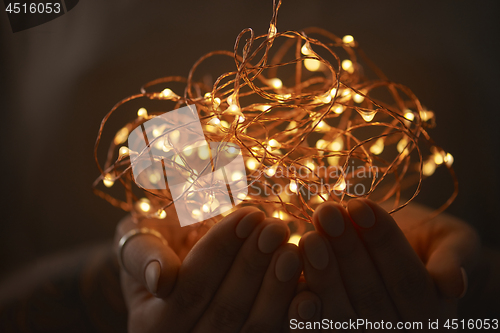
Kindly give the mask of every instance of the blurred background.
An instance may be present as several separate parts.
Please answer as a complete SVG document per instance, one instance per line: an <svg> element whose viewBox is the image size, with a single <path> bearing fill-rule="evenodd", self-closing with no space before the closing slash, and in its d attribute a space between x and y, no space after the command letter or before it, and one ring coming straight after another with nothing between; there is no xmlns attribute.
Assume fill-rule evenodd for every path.
<svg viewBox="0 0 500 333"><path fill-rule="evenodd" d="M232 49L237 33L250 26L259 34L266 33L272 10L272 0L164 1L81 1L69 12L47 23L13 34L5 12L1 13L0 89L2 174L0 250L0 278L22 265L30 264L45 255L97 243L112 238L116 224L125 214L92 194L91 184L99 174L92 155L99 122L117 101L138 91L142 84L155 78L171 75L187 76L190 66L202 55L214 49ZM322 27L340 36L352 34L370 58L394 81L410 87L425 106L436 113L438 127L430 132L436 142L455 157L454 167L460 181L460 194L448 211L474 225L487 245L498 246L500 234L498 207L500 201L498 168L500 111L496 100L500 90L499 77L500 3L496 1L363 1L284 0L278 19L278 31L297 30L311 26ZM452 190L445 168L439 168L427 183L417 201L436 208L444 202Z"/></svg>

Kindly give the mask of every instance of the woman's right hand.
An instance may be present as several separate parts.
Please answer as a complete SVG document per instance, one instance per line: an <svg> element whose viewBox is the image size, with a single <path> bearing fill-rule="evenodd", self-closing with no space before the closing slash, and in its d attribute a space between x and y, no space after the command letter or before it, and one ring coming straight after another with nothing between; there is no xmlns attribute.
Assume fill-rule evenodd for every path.
<svg viewBox="0 0 500 333"><path fill-rule="evenodd" d="M183 236L175 237L175 231L181 232L188 229L178 227L179 230L162 231L160 220L141 223L140 227L160 226L155 230L160 230L170 245L166 245L158 238L147 233L130 238L122 249L123 266L121 273L122 288L129 312L128 326L130 332L238 332L242 331L261 332L280 332L289 317L298 317L298 302L310 298L306 293L301 293L294 299L297 285L303 265L296 245L286 243L289 235L288 227L281 220L265 217L264 213L256 208L245 207L239 209L216 224L190 249L186 241L178 241ZM127 218L117 227L117 241L129 230L139 226Z"/></svg>

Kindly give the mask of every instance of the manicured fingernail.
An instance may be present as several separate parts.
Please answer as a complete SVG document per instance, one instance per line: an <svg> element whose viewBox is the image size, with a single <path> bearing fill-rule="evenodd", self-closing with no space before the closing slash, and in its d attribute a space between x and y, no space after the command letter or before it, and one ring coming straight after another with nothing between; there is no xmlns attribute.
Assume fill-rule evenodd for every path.
<svg viewBox="0 0 500 333"><path fill-rule="evenodd" d="M468 289L468 277L466 272L464 268L462 267L461 266L461 270L463 285L463 290L459 297L459 299L463 298L465 295Z"/></svg>
<svg viewBox="0 0 500 333"><path fill-rule="evenodd" d="M319 223L323 229L328 235L332 237L336 237L340 236L343 232L345 227L344 219L342 214L340 210L336 207L330 204L322 205L318 212L318 217Z"/></svg>
<svg viewBox="0 0 500 333"><path fill-rule="evenodd" d="M329 261L328 254L327 245L323 239L319 234L313 233L315 234L308 235L304 241L304 248L306 256L308 260L315 269L321 270L327 267Z"/></svg>
<svg viewBox="0 0 500 333"><path fill-rule="evenodd" d="M360 227L364 228L368 228L372 227L375 223L376 219L373 211L366 203L361 200L350 200L348 203L348 211L351 217L356 224Z"/></svg>
<svg viewBox="0 0 500 333"><path fill-rule="evenodd" d="M298 306L298 313L301 318L305 320L307 320L313 317L316 311L316 305L314 301L310 300L305 300L301 302L300 302Z"/></svg>
<svg viewBox="0 0 500 333"><path fill-rule="evenodd" d="M252 232L258 223L265 219L265 214L261 211L255 211L243 217L239 222L236 227L235 231L237 236L240 238L244 239L248 237Z"/></svg>
<svg viewBox="0 0 500 333"><path fill-rule="evenodd" d="M271 253L275 251L281 244L285 239L287 235L286 230L284 226L276 223L273 223L268 225L262 230L258 240L258 249L264 253Z"/></svg>
<svg viewBox="0 0 500 333"><path fill-rule="evenodd" d="M290 251L286 251L279 256L276 262L275 271L276 276L280 282L288 282L294 277L298 270L300 265L300 259L297 253Z"/></svg>
<svg viewBox="0 0 500 333"><path fill-rule="evenodd" d="M156 294L158 287L158 283L160 275L161 269L159 262L155 260L155 261L150 262L147 266L145 272L145 278L147 286L149 290L152 294Z"/></svg>

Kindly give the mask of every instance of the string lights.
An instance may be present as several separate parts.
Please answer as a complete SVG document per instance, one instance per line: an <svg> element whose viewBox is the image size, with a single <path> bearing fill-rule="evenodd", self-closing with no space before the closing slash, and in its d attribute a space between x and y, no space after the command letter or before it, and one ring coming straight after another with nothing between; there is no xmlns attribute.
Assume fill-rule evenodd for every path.
<svg viewBox="0 0 500 333"><path fill-rule="evenodd" d="M200 58L192 67L187 78L166 76L143 85L140 93L122 100L103 118L93 153L102 175L94 182L94 192L114 205L132 213L136 218L147 217L166 218L168 209L173 203L168 190L148 190L136 184L131 173L130 156L136 154L126 146L128 135L136 127L162 113L187 105L196 106L207 141L236 143L240 148L245 161L249 191L242 204L259 206L271 215L291 222L294 231L298 236L308 229L314 208L327 199L344 204L352 197L367 197L379 203L393 198L395 204L391 213L403 208L419 193L423 179L433 174L437 167L445 167L452 176L455 188L450 197L435 213L442 212L457 195L457 182L452 168L453 156L436 145L428 134L428 129L435 126L435 113L424 108L414 94L405 86L392 82L367 58L352 35L341 38L320 28L281 32L277 30L277 16L281 1L275 1L268 34L255 36L253 30L245 29L238 35L233 52L213 51ZM135 109L136 117L116 132L112 140L103 167L98 160L98 148L109 119L116 111ZM199 72L203 64L214 57L224 58L235 65L235 70L220 74L213 84L208 85ZM108 192L119 186L126 197L119 199ZM170 149L166 139L155 142L164 152ZM200 147L196 153L203 159L209 159L209 153ZM409 200L401 202L402 190L412 191ZM378 79L367 79L366 72L371 70ZM186 181L196 182L196 175L191 173ZM179 140L173 131L168 140ZM155 182L157 176L151 175L148 181ZM193 210L192 214L204 214L199 210ZM183 84L178 91L172 87ZM137 109L138 101L144 104ZM197 150L188 146L193 153Z"/></svg>

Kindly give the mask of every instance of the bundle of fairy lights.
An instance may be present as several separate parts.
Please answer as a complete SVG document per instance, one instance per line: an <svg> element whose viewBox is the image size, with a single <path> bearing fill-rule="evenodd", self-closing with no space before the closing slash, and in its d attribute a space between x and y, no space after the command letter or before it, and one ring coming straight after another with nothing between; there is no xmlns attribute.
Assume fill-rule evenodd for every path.
<svg viewBox="0 0 500 333"><path fill-rule="evenodd" d="M236 143L240 148L245 162L249 190L241 205L256 205L268 214L292 222L299 235L306 229L316 206L328 200L345 204L350 198L367 197L378 202L394 200L393 212L405 206L419 193L423 179L433 174L437 166L446 166L453 178L455 190L437 212L444 210L457 195L457 184L452 168L453 156L434 144L427 131L435 125L434 113L424 108L408 87L390 81L366 57L352 36L339 37L320 28L278 32L276 26L279 2L274 5L273 17L267 34L258 36L249 28L238 34L233 52L215 51L205 55L194 64L187 77L166 77L150 82L141 88L141 93L122 100L103 118L95 148L95 158L102 175L94 183L94 192L114 205L132 213L136 217L165 218L174 201L168 191L149 190L135 184L129 157L135 153L126 146L128 135L134 128L163 113L187 105L195 106L207 141ZM158 112L142 107L135 109L137 116L118 131L111 142L104 167L98 161L98 147L106 124L110 116L135 100L155 101ZM195 79L202 64L215 56L235 64L234 71L223 73L213 83ZM125 198L120 200L98 187L122 187ZM366 78L361 62L379 77L375 80ZM401 200L402 191L411 189L408 200ZM184 87L175 92L170 88L181 83ZM208 158L200 147L199 158ZM196 174L191 174L191 181L196 181ZM164 141L158 140L159 150Z"/></svg>

